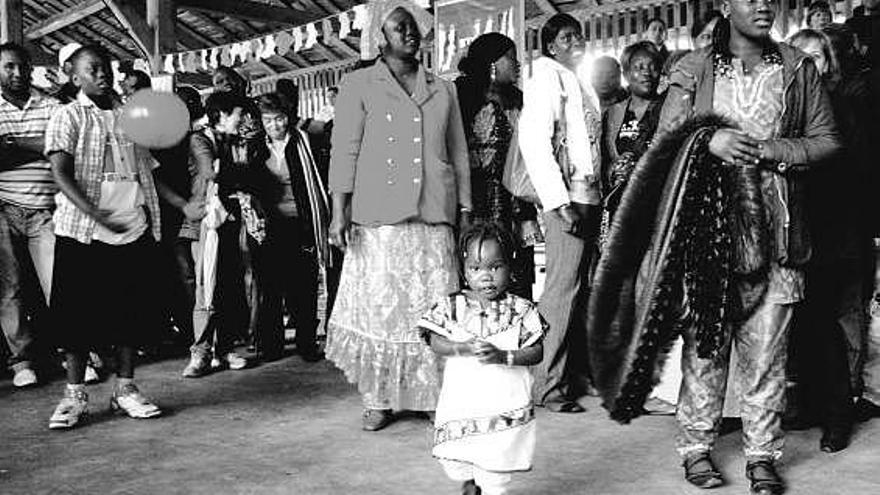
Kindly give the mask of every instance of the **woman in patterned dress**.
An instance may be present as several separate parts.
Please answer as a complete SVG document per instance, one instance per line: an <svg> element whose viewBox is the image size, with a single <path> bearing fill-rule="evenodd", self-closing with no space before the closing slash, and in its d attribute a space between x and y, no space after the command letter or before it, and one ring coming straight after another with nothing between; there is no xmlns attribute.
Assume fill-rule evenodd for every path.
<svg viewBox="0 0 880 495"><path fill-rule="evenodd" d="M381 46L381 55L373 66L352 72L343 80L337 101L329 177L333 208L330 237L333 244L345 250L340 285L328 328L326 354L358 388L364 404L363 428L369 432L385 428L393 419L392 410L434 411L439 393L440 371L435 356L419 335L416 323L432 302L459 289L454 237L454 224L471 210L470 179L466 143L454 85L429 74L417 61L422 34L431 29L431 16L407 0L381 0L371 4L371 19L365 35L373 46Z"/></svg>
<svg viewBox="0 0 880 495"><path fill-rule="evenodd" d="M543 241L537 221L537 210L530 203L514 198L502 185L505 163L516 123L522 106L522 93L516 85L520 73L515 44L510 38L498 33L487 33L474 40L468 48L468 54L458 65L462 74L455 82L458 91L466 135L470 152L472 200L474 204L473 216L475 220L496 222L512 232L519 240L512 263L511 292L523 297L531 298L534 275L534 244Z"/></svg>

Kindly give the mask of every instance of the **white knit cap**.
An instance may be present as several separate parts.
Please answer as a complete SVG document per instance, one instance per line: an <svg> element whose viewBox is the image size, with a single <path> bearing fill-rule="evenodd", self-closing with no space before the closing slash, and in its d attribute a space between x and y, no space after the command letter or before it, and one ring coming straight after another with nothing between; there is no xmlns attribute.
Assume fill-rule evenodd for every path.
<svg viewBox="0 0 880 495"><path fill-rule="evenodd" d="M59 50L58 55L58 63L59 67L63 68L64 64L70 56L83 45L73 42L64 46Z"/></svg>

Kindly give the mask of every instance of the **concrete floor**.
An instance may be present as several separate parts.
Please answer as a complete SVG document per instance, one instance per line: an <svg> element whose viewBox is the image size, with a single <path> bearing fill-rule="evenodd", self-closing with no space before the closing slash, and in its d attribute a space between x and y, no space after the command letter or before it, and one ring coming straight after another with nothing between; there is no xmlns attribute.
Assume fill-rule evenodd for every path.
<svg viewBox="0 0 880 495"><path fill-rule="evenodd" d="M409 415L380 433L360 431L360 402L356 393L328 361L308 365L294 356L244 371L226 371L196 380L179 377L185 360L173 359L141 366L138 377L141 386L169 412L161 419L141 421L110 415L108 405L110 383L89 386L92 416L86 425L66 432L48 431L46 422L63 388L61 380L32 390L15 390L8 378L0 382L0 494L129 494L458 494L458 484L447 480L429 453L430 431L428 421ZM671 417L646 417L624 427L609 420L595 399L585 399L586 415L558 415L539 410L539 443L533 472L515 476L512 494L697 494L684 482L672 445L675 424ZM789 438L784 470L792 495L880 494L880 420L860 427L849 450L831 456L818 451L819 431L793 432ZM720 495L748 493L738 433L722 437L715 456L729 484L710 493Z"/></svg>

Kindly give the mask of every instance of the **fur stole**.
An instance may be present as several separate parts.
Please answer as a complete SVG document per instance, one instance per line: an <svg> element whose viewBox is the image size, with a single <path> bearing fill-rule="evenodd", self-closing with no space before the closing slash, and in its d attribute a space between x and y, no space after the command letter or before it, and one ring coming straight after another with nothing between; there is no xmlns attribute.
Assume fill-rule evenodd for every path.
<svg viewBox="0 0 880 495"><path fill-rule="evenodd" d="M674 338L687 327L694 330L699 357L716 358L729 337L729 325L746 318L763 296L767 283L767 227L760 186L760 174L757 167L727 167L709 152L709 142L716 129L735 126L714 114L694 117L660 138L639 161L625 189L596 272L588 309L588 331L590 358L594 380L613 419L625 423L644 412L642 406L659 378L663 363Z"/></svg>

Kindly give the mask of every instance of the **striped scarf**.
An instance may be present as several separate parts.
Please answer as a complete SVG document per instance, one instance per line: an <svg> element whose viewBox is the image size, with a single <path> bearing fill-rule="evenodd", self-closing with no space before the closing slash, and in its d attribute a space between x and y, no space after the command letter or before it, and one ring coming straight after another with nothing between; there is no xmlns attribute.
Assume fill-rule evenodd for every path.
<svg viewBox="0 0 880 495"><path fill-rule="evenodd" d="M297 150L307 191L309 205L312 213L311 218L318 263L323 270L333 266L332 258L330 252L329 236L328 232L330 215L327 191L318 171L305 133L299 129L293 129L297 143Z"/></svg>

